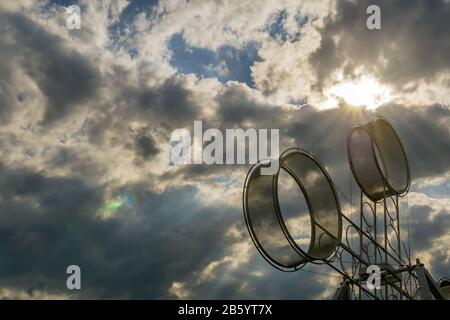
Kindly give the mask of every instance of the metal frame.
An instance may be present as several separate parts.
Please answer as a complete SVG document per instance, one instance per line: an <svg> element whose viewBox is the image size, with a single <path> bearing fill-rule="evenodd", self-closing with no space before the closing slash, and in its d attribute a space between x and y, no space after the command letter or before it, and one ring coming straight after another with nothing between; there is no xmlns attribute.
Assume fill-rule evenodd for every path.
<svg viewBox="0 0 450 320"><path fill-rule="evenodd" d="M347 135L347 155L351 171L359 187L368 198L376 202L383 199L383 197L379 198L369 193L359 177L354 165L354 160L351 155L351 138L354 131L359 130L363 130L369 136L371 143L372 159L377 169L377 173L383 184L382 188L387 188L388 192L384 194L403 196L407 194L409 190L411 181L410 169L405 150L398 135L390 123L384 118L380 116L376 116L371 122L361 125L352 126ZM407 179L405 187L401 190L395 190L390 184L382 169L382 166L386 167L383 155L382 155L376 139L373 134L374 126L377 121L381 121L388 126L398 147L402 154L405 161L406 177ZM380 154L382 163L381 165L376 153L376 149Z"/></svg>
<svg viewBox="0 0 450 320"><path fill-rule="evenodd" d="M293 272L299 270L306 264L306 260L303 264L300 264L296 267L289 267L282 264L275 260L268 254L264 248L260 243L258 239L254 233L252 223L248 216L249 209L248 208L248 195L247 191L248 189L249 179L255 170L262 164L256 162L250 169L247 175L244 183L243 194L243 203L244 215L247 229L255 246L264 259L270 264L277 269L284 272Z"/></svg>
<svg viewBox="0 0 450 320"><path fill-rule="evenodd" d="M399 200L408 193L411 181L409 164L402 144L394 129L386 119L377 116L373 121L361 126L354 126L349 132L347 138L347 153L351 171L355 180L360 188L359 225L342 212L336 188L326 170L317 158L304 149L294 148L288 149L280 155L280 167L277 173L272 176L271 188L273 207L279 226L289 245L304 260L293 268L284 265L272 257L263 247L254 231L251 219L249 217L248 194L250 179L255 171L263 165L260 161L252 166L245 179L243 191L243 206L246 225L252 240L255 246L266 261L279 270L289 272L300 270L308 261L317 264L326 264L342 276L343 281L333 297L337 299L351 299L353 292L355 298L360 299L368 297L372 299L415 299L419 296L423 299L444 299L443 294L428 272L418 260L416 264L412 266L409 249L404 247L408 262L402 256L402 246L400 224L400 209ZM338 226L338 233L334 234L328 230L316 220L307 189L300 179L283 161L289 153L298 153L306 157L318 167L325 178L332 192L338 214L337 220ZM311 240L307 252L297 245L284 221L278 197L278 178L280 169L285 170L294 180L303 193L309 212L311 220ZM385 160L373 133L375 121L383 121L389 128L405 161L404 166L406 170L406 183L402 190L396 190L390 184L388 178L382 170L382 166L386 167ZM368 192L360 180L352 158L350 143L351 137L354 130L364 130L370 139L370 147L364 150L371 150L372 160L382 185L382 194L375 197ZM383 265L382 280L383 290L373 292L364 287L368 276L364 269L372 264L371 248L373 248L373 264ZM317 258L310 254L310 249L314 247L317 227L334 242L334 247L325 258ZM353 229L360 247L355 249L349 236ZM378 212L382 214L382 231L379 235ZM394 234L396 242L394 246L389 236L390 232ZM342 230L345 222L346 226L345 231L345 243L342 239ZM351 262L346 262L343 255L349 255ZM393 203L393 210L388 209L388 202ZM373 222L369 223L367 214L372 216ZM351 263L350 272L345 264ZM364 212L365 208L371 209L368 213ZM381 235L382 243L378 242ZM270 189L268 183L265 188ZM398 265L393 268L392 263ZM386 174L390 173L386 168Z"/></svg>
<svg viewBox="0 0 450 320"><path fill-rule="evenodd" d="M318 224L313 213L315 209L312 206L307 190L302 182L293 171L283 164L284 157L290 153L298 153L308 158L320 169L328 184L333 194L334 200L336 205L338 226L338 234L337 239L341 239L342 235L342 219L340 215L341 209L339 199L333 182L321 163L310 153L303 149L297 148L289 148L280 155L280 168L282 168L292 176L300 188L306 201L310 213L311 223L311 230L312 228L310 247L314 247L315 243L316 228L313 226ZM322 261L326 264L327 258L319 259L309 254L299 247L293 238L283 219L278 197L278 183L279 171L274 177L273 192L275 207L280 224L285 235L292 247L300 254L307 258L309 262L315 263L319 263ZM336 247L336 244L333 250L331 250L327 257L331 256Z"/></svg>
<svg viewBox="0 0 450 320"><path fill-rule="evenodd" d="M289 167L284 164L284 160L286 156L296 153L306 158L314 164L322 173L333 195L333 199L336 205L336 218L338 225L338 230L337 239L341 240L342 234L342 219L340 214L341 210L339 199L333 182L321 163L310 153L304 149L296 148L288 149L280 155L280 170L283 169L294 179L301 190L306 201L310 215L312 228L310 245L307 252L297 245L284 221L280 207L278 197L278 183L279 171L272 176L272 194L274 209L280 227L289 244L304 260L304 262L294 267L290 267L283 264L278 261L265 250L254 231L253 225L249 216L248 193L250 180L255 171L264 165L261 161L252 166L247 175L244 183L243 194L243 209L247 228L254 244L265 260L273 266L281 271L290 272L296 271L302 268L306 262L318 264L327 263L327 259L335 253L336 245L334 247L325 258L318 258L310 254L310 250L315 244L316 227L317 225L313 212L316 211L312 207L308 191L300 179ZM332 240L336 237L333 235Z"/></svg>

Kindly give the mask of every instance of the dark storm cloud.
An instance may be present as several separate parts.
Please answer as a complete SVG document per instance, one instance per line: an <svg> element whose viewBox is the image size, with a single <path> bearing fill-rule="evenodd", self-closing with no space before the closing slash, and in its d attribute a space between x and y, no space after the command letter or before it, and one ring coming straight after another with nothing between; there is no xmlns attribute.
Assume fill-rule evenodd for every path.
<svg viewBox="0 0 450 320"><path fill-rule="evenodd" d="M14 53L4 44L3 38L0 38L0 45L2 48L0 51L0 60L4 62L0 64L0 124L4 124L7 123L10 117L11 113L15 106L19 105L19 100L15 97L18 92L17 88L14 87L11 82L13 71L10 64L5 62L9 61L9 56ZM1 24L0 25L0 32L2 31Z"/></svg>
<svg viewBox="0 0 450 320"><path fill-rule="evenodd" d="M273 126L279 124L282 120L280 117L279 109L274 106L264 102L256 100L251 94L248 88L236 83L230 83L225 89L225 90L217 95L216 100L219 105L219 111L217 117L218 122L229 127L243 127L243 123L250 121L263 128L268 128L269 122Z"/></svg>
<svg viewBox="0 0 450 320"><path fill-rule="evenodd" d="M119 228L116 232L110 232L105 235L102 252L111 252L110 256L106 257L102 270L97 268L92 272L104 274L93 281L91 286L101 290L100 297L119 296L134 298L155 298L168 297L168 290L171 286L172 282L182 280L194 270L199 270L211 259L222 254L224 243L224 233L237 213L224 208L218 212L217 208L203 206L194 201L196 194L195 188L181 188L168 191L159 195L141 191L139 195L142 202L137 209L138 215L136 222L128 222L125 216L121 222L117 221Z"/></svg>
<svg viewBox="0 0 450 320"><path fill-rule="evenodd" d="M116 104L120 106L117 110L121 115L137 119L142 118L150 120L157 123L161 126L174 129L180 127L186 126L191 126L194 120L198 117L201 112L201 107L194 98L193 91L188 89L182 77L174 76L164 81L162 85L155 87L149 87L144 85L134 86L125 86L116 100ZM133 113L129 114L130 108L133 108Z"/></svg>
<svg viewBox="0 0 450 320"><path fill-rule="evenodd" d="M182 279L193 270L198 270L211 259L221 255L225 244L224 232L239 212L223 208L218 213L216 208L201 206L195 200L196 188L175 189L159 195L146 191L140 186L130 186L131 191L141 200L135 209L137 216L128 216L130 207L117 212L118 216L110 221L95 218L103 203L102 188L87 185L80 179L73 177L52 178L26 169L12 170L2 165L0 169L0 261L0 277L4 286L22 289L38 289L57 294L71 293L65 290L66 266L77 263L82 268L83 290L78 296L87 297L105 297L155 298L167 296L167 291L174 279Z"/></svg>
<svg viewBox="0 0 450 320"><path fill-rule="evenodd" d="M197 191L192 187L169 190L162 194L156 194L145 190L143 185L129 186L125 188L139 199L135 209L119 209L115 218L108 220L96 219L95 214L102 208L103 196L101 188L87 185L76 177L52 178L26 169L12 170L2 165L0 169L0 250L0 278L5 286L29 292L31 297L34 290L42 290L55 294L66 294L74 298L175 298L168 291L174 281L183 282L195 298L290 298L307 298L323 291L324 286L317 283L317 279L306 274L295 275L295 283L292 274L283 274L271 269L259 255L251 255L246 267L227 271L227 263L219 268L210 281L198 281L198 273L213 261L220 261L230 253L229 248L236 240L250 243L250 238L243 232L237 240L226 236L226 232L235 222L241 231L245 231L241 210L223 207L217 208L202 205L195 201ZM82 269L82 291L78 293L69 292L65 288L65 268L71 264L78 264ZM251 273L262 266L266 274L263 279ZM240 290L243 279L248 282L248 290Z"/></svg>
<svg viewBox="0 0 450 320"><path fill-rule="evenodd" d="M450 211L440 211L433 215L433 208L426 205L415 205L410 208L411 222L411 238L413 242L413 249L430 254L431 258L429 269L430 267L437 281L442 276L449 276L450 263L449 263L446 249L442 250L432 248L443 241L441 238L447 235L450 227Z"/></svg>
<svg viewBox="0 0 450 320"><path fill-rule="evenodd" d="M430 216L433 212L433 208L425 205L415 205L410 208L411 220L411 236L414 240L415 246L418 250L429 250L436 240L446 235L450 227L450 212L441 211L432 217Z"/></svg>
<svg viewBox="0 0 450 320"><path fill-rule="evenodd" d="M394 105L379 108L379 113L383 115L391 122L401 138L408 156L413 179L442 176L449 172L450 168L449 158L450 152L450 131L448 130L450 121L450 110L449 106L434 105L423 107L419 107L409 108L404 106Z"/></svg>
<svg viewBox="0 0 450 320"><path fill-rule="evenodd" d="M74 111L73 108L87 102L94 97L100 87L100 73L94 64L76 51L65 48L62 39L55 35L51 34L24 15L0 13L0 34L7 35L7 39L14 39L14 41L2 41L2 49L10 54L4 60L10 62L17 61L23 70L37 85L47 100L46 109L44 116L44 123L50 123L63 118ZM7 73L2 72L2 81L10 81Z"/></svg>
<svg viewBox="0 0 450 320"><path fill-rule="evenodd" d="M88 154L86 154L78 150L76 146L61 146L49 151L50 154L48 158L47 167L52 168L60 168L69 169L69 173L85 178L95 178L97 179L101 177L105 174L107 169L102 166L97 162Z"/></svg>
<svg viewBox="0 0 450 320"><path fill-rule="evenodd" d="M157 154L159 150L155 141L151 135L139 134L135 137L135 145L137 154L141 157L145 159L148 159L153 156Z"/></svg>
<svg viewBox="0 0 450 320"><path fill-rule="evenodd" d="M408 82L422 79L430 80L439 73L450 71L450 39L448 35L450 31L450 2L442 0L398 0L392 1L368 0L358 1L338 0L336 5L337 17L333 20L329 19L321 34L321 47L312 55L311 60L317 71L320 80L326 79L333 71L342 67L348 76L352 76L354 71L359 67L363 67L364 71L374 73L380 77L383 82L388 82L400 88ZM381 30L369 30L366 26L366 20L369 15L366 12L367 6L376 4L381 8Z"/></svg>
<svg viewBox="0 0 450 320"><path fill-rule="evenodd" d="M244 176L248 168L248 165L178 165L176 170L171 170L166 172L160 176L161 181L170 181L177 178L181 178L187 181L194 182L205 182L209 180L207 179L212 179L216 176L225 176L230 175L237 172L241 172ZM217 183L213 180L210 180L211 183Z"/></svg>
<svg viewBox="0 0 450 320"><path fill-rule="evenodd" d="M101 193L98 189L85 185L80 179L68 177L62 178L47 178L42 174L23 169L14 171L0 164L0 235L1 257L0 276L4 285L24 290L28 288L41 287L55 291L60 291L64 288L65 268L75 260L81 259L77 256L81 250L88 250L89 244L79 234L71 232L71 227L83 231L85 227L90 228L89 224L92 220L92 214L101 202ZM79 261L84 264L84 259ZM96 236L97 232L91 235Z"/></svg>
<svg viewBox="0 0 450 320"><path fill-rule="evenodd" d="M331 274L328 267L318 266L315 268L308 268L322 273L322 275L310 273L306 271L301 271L289 273L282 272L272 267L257 253L250 258L243 268L229 268L229 264L223 264L218 266L214 272L215 276L208 281L200 282L196 281L190 277L187 277L187 288L191 290L194 294L194 298L198 298L211 297L217 299L306 299L319 298L318 296L328 289L332 292L336 288L328 285L327 281L334 279L335 274ZM332 298L326 295L322 298Z"/></svg>
<svg viewBox="0 0 450 320"><path fill-rule="evenodd" d="M88 115L85 119L78 133L81 136L85 136L92 145L122 143L124 134L128 135L130 130L129 124L134 121L142 122L148 132L133 134L134 148L139 157L147 158L156 155L160 149L157 145L155 139L155 132L164 136L169 144L171 132L178 128L192 128L194 120L202 120L202 102L195 97L195 92L187 87L186 80L182 77L174 76L167 79L160 85L148 86L140 82L134 85L124 85L120 87L129 75L120 68L113 68L113 72L108 74L108 79L114 87L118 86L115 94L109 104L99 105L99 111ZM115 133L119 139L108 139L107 133Z"/></svg>

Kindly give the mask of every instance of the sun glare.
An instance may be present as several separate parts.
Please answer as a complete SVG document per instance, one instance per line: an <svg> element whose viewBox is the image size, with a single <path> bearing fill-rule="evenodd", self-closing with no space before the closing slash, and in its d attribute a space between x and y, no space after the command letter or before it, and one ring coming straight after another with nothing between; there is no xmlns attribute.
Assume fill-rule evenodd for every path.
<svg viewBox="0 0 450 320"><path fill-rule="evenodd" d="M326 94L327 99L324 105L328 108L337 107L340 101L342 100L354 107L366 107L370 109L374 109L387 102L391 99L391 93L389 88L379 83L376 79L369 77L363 77L356 81L348 81L337 84L329 88Z"/></svg>

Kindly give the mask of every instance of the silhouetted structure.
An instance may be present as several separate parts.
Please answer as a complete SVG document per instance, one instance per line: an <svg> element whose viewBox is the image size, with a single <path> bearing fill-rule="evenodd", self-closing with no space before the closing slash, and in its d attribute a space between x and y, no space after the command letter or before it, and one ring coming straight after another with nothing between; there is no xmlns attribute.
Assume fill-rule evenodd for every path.
<svg viewBox="0 0 450 320"><path fill-rule="evenodd" d="M439 286L420 262L412 263L409 240L407 245L401 240L400 199L408 193L410 182L410 171L405 151L399 138L392 126L383 118L377 117L372 121L363 125L353 127L349 132L347 142L347 150L351 171L360 189L359 214L357 220L353 221L342 212L337 190L326 170L314 156L305 150L297 148L287 149L280 157L280 170L286 171L295 181L305 198L311 222L311 235L308 250L303 249L293 235L291 222L286 220L280 207L278 195L278 184L279 172L273 176L261 175L260 170L265 164L259 162L251 168L245 180L243 196L243 206L246 223L252 239L257 249L270 264L283 271L298 271L309 262L316 264L326 264L343 276L343 280L333 299L444 299L442 288L449 286L442 281ZM368 290L367 285L370 275L367 270L372 264L380 267L380 283L382 288L378 290ZM409 239L409 215L407 215L408 233Z"/></svg>

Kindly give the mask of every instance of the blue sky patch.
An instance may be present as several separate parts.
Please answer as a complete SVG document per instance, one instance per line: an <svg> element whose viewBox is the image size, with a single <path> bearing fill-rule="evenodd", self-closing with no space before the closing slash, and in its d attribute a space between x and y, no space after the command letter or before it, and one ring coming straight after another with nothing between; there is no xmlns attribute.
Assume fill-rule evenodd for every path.
<svg viewBox="0 0 450 320"><path fill-rule="evenodd" d="M450 180L446 180L436 185L417 187L413 187L412 186L411 191L416 192L423 193L427 195L428 197L435 198L443 199L448 197L450 189Z"/></svg>
<svg viewBox="0 0 450 320"><path fill-rule="evenodd" d="M109 26L109 31L111 42L110 49L115 50L113 49L125 48L129 54L132 59L136 57L140 54L136 48L130 48L126 42L129 35L131 37L137 33L137 31L133 23L135 19L138 14L145 13L148 18L152 18L154 7L160 2L157 0L135 0L130 3L121 13L118 21Z"/></svg>
<svg viewBox="0 0 450 320"><path fill-rule="evenodd" d="M172 56L170 62L180 73L188 74L192 73L200 77L214 77L223 82L231 80L237 81L245 83L251 87L255 87L252 80L250 67L256 62L261 60L257 52L259 47L256 43L247 43L244 47L239 49L228 45L221 46L218 50L214 51L209 49L189 46L180 32L171 37L168 47L172 52Z"/></svg>
<svg viewBox="0 0 450 320"><path fill-rule="evenodd" d="M294 20L295 20L298 27L298 32L291 34L284 28L284 24L288 16L287 10L280 10L275 16L273 21L265 30L269 35L270 37L283 43L286 41L295 41L299 39L300 35L300 29L309 21L309 17L298 14L294 16Z"/></svg>

